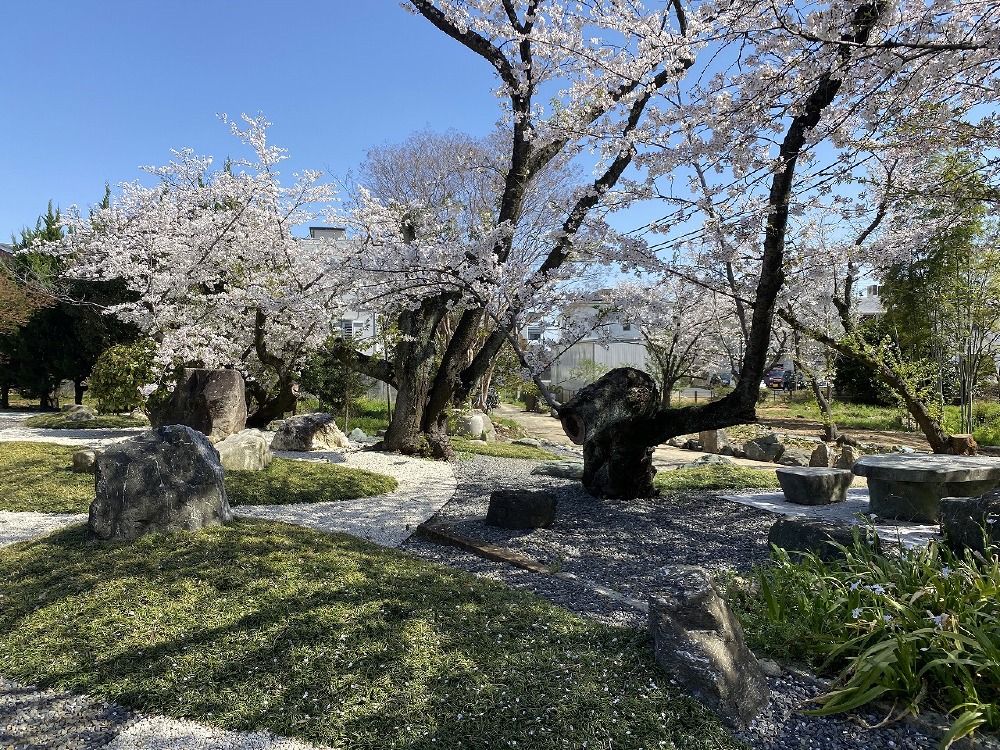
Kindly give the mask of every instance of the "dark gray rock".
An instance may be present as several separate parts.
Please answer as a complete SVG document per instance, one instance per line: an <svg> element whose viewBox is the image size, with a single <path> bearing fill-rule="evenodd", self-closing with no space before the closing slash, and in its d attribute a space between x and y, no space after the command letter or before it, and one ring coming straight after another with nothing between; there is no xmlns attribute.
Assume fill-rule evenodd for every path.
<svg viewBox="0 0 1000 750"><path fill-rule="evenodd" d="M226 524L233 516L227 499L219 455L205 435L185 425L170 425L146 432L127 441L110 446L97 458L95 482L97 495L90 507L89 528L94 537L104 540L128 540L152 533L168 533Z"/></svg>
<svg viewBox="0 0 1000 750"><path fill-rule="evenodd" d="M73 404L66 404L61 407L61 412L68 417L71 414L85 414L91 417L97 417L97 410L88 405L78 404Z"/></svg>
<svg viewBox="0 0 1000 750"><path fill-rule="evenodd" d="M516 489L496 490L491 493L486 519L486 524L509 529L524 529L548 527L554 522L557 502L555 493L544 491L533 491Z"/></svg>
<svg viewBox="0 0 1000 750"><path fill-rule="evenodd" d="M940 499L938 507L938 519L946 542L952 549L960 554L967 549L984 552L987 545L996 547L1000 544L1000 491L992 491L978 497L947 497Z"/></svg>
<svg viewBox="0 0 1000 750"><path fill-rule="evenodd" d="M856 526L819 519L802 517L787 517L778 520L770 529L768 535L768 543L791 553L815 553L821 560L829 561L843 557L843 553L833 543L839 544L849 548L853 545L856 533L877 552L881 551L881 545L877 536L866 527Z"/></svg>
<svg viewBox="0 0 1000 750"><path fill-rule="evenodd" d="M531 447L540 447L541 444L539 440L532 438L519 438L513 440L511 444L517 445L521 445Z"/></svg>
<svg viewBox="0 0 1000 750"><path fill-rule="evenodd" d="M749 724L767 702L769 695L767 680L758 662L745 643L742 628L705 570L699 566L679 565L664 569L669 581L669 586L650 596L649 622L653 637L654 655L659 665L694 696L734 727L743 727Z"/></svg>
<svg viewBox="0 0 1000 750"><path fill-rule="evenodd" d="M801 505L823 505L838 502L844 502L847 498L847 491L855 477L851 471L842 469L811 467L789 467L775 470L780 485L787 501Z"/></svg>
<svg viewBox="0 0 1000 750"><path fill-rule="evenodd" d="M176 424L187 425L203 433L215 442L243 430L246 426L247 410L244 379L237 370L183 369L183 374L170 397L160 406L150 412L150 421L154 428Z"/></svg>
<svg viewBox="0 0 1000 750"><path fill-rule="evenodd" d="M795 448L787 448L777 460L777 463L784 466L799 467L809 467L810 455L803 450Z"/></svg>
<svg viewBox="0 0 1000 750"><path fill-rule="evenodd" d="M784 452L784 447L774 433L746 442L744 446L744 451L748 459L766 462L776 462Z"/></svg>
<svg viewBox="0 0 1000 750"><path fill-rule="evenodd" d="M550 476L567 479L582 479L584 468L584 462L580 460L568 459L559 461L547 461L540 464L533 469L530 474L537 475Z"/></svg>
<svg viewBox="0 0 1000 750"><path fill-rule="evenodd" d="M342 449L349 447L349 439L338 429L333 415L324 413L314 413L287 418L276 434L271 444L271 449L275 451L304 451Z"/></svg>

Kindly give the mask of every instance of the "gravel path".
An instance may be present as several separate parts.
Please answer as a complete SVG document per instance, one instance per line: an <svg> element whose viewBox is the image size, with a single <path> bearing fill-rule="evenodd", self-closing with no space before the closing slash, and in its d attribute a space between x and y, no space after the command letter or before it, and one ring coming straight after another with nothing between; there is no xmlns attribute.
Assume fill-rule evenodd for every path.
<svg viewBox="0 0 1000 750"><path fill-rule="evenodd" d="M546 563L556 563L575 578L527 572L506 564L488 561L465 551L413 537L402 548L424 558L527 589L579 614L613 624L646 627L645 612L596 592L591 584L600 584L642 603L664 578L664 565L697 564L712 570L744 571L767 558L766 532L779 515L702 492L629 502L594 499L583 492L578 482L530 475L535 462L505 460L477 456L455 464L459 489L453 499L432 519L464 536L480 539ZM822 691L815 678L786 671L779 677L769 679L773 700L742 737L755 749L821 748L825 750L918 750L938 747L937 734L910 722L868 730L846 717L809 717L800 713ZM512 531L488 526L483 522L491 490L516 487L552 489L558 496L557 522L547 529ZM874 726L885 717L862 711L855 719Z"/></svg>

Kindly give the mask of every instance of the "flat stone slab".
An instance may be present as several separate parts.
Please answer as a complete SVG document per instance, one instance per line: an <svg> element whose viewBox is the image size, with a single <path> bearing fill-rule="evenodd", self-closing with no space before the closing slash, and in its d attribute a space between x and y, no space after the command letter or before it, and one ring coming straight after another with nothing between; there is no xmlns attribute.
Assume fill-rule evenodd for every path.
<svg viewBox="0 0 1000 750"><path fill-rule="evenodd" d="M863 456L856 461L852 470L857 475L884 481L931 482L958 482L992 480L1000 482L1000 458L973 456L958 456L939 454L909 454L907 455L891 455Z"/></svg>
<svg viewBox="0 0 1000 750"><path fill-rule="evenodd" d="M823 505L847 501L847 491L853 480L853 474L850 470L819 467L789 467L775 470L780 485L787 501L802 505Z"/></svg>
<svg viewBox="0 0 1000 750"><path fill-rule="evenodd" d="M992 458L935 454L922 455L865 456L859 459L852 468L854 473L867 478L870 495L870 512L886 518L930 522L936 521L939 501L944 497L972 497L981 495L1000 485L1000 459Z"/></svg>

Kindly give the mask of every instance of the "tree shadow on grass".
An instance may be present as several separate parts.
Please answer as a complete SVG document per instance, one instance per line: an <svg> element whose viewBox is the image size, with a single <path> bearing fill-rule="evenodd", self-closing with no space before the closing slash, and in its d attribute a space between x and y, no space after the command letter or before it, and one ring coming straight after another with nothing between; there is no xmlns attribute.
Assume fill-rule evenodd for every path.
<svg viewBox="0 0 1000 750"><path fill-rule="evenodd" d="M0 551L0 592L6 605L0 615L0 672L16 680L84 692L143 710L244 730L265 728L279 734L348 747L386 747L394 742L407 747L488 747L510 740L540 748L589 745L656 746L662 741L689 748L731 746L727 733L696 704L671 692L651 661L644 631L609 627L582 620L534 596L346 536L325 534L284 524L240 521L229 526L113 544L87 541L85 527L78 526Z"/></svg>

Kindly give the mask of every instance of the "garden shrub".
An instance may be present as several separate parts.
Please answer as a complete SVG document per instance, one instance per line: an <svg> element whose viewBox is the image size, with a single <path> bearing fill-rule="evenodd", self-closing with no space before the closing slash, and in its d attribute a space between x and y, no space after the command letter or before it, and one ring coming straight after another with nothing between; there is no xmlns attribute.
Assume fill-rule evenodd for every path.
<svg viewBox="0 0 1000 750"><path fill-rule="evenodd" d="M146 399L140 391L141 387L154 381L155 377L153 370L156 345L147 339L130 344L123 344L112 346L101 354L94 366L89 379L89 392L97 399L98 409L101 413L114 413L129 412L142 405Z"/></svg>

